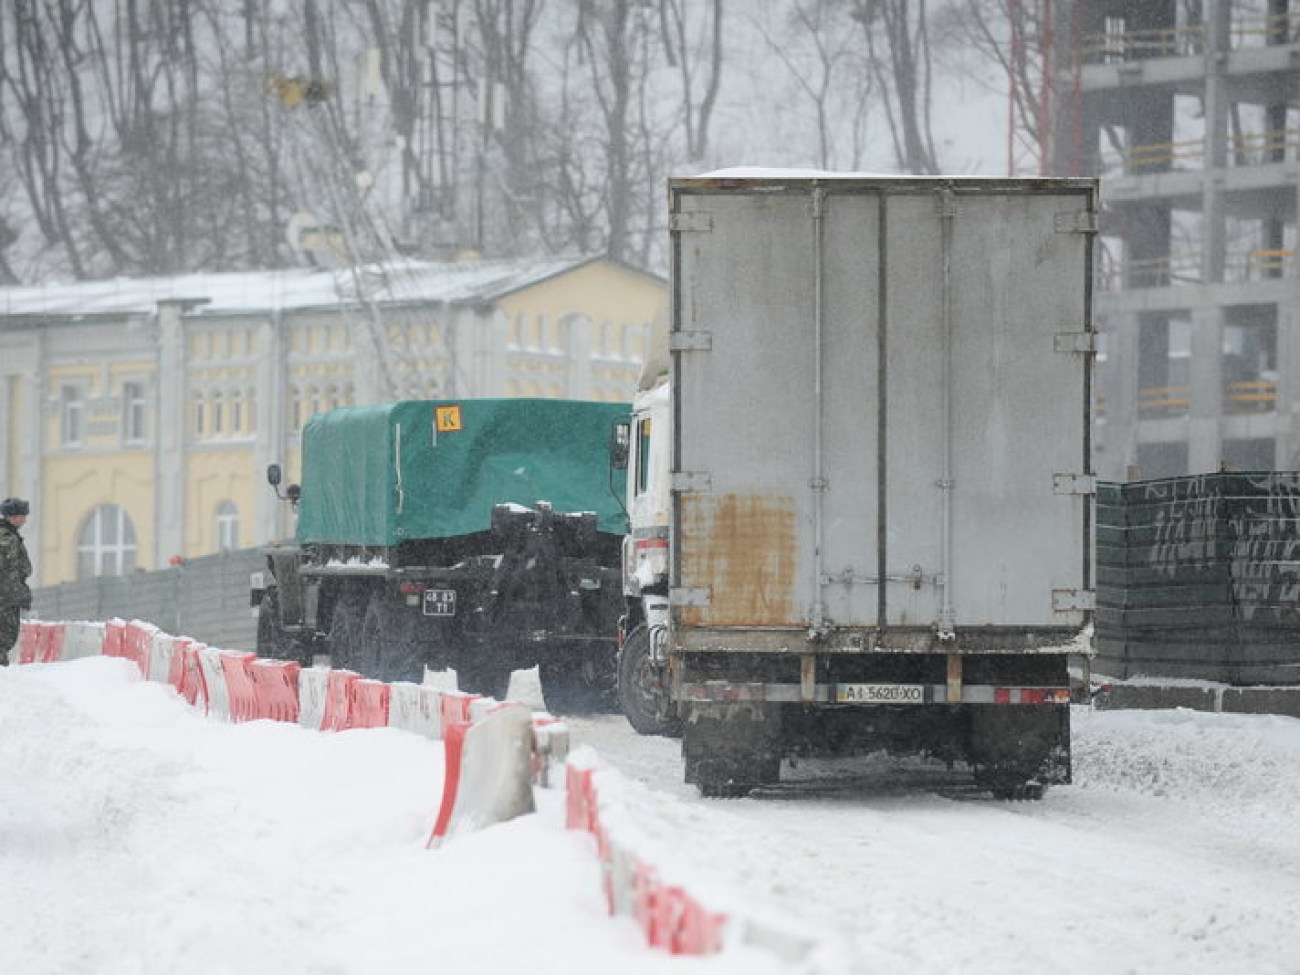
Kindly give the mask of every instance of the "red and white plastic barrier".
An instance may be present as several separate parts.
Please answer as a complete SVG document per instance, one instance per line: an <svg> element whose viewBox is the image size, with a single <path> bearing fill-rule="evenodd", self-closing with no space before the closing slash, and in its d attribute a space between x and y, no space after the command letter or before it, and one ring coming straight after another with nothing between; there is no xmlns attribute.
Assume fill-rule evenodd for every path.
<svg viewBox="0 0 1300 975"><path fill-rule="evenodd" d="M690 890L683 877L657 859L639 830L634 838L623 826L635 821L635 806L626 799L628 784L613 770L601 767L593 750L585 748L570 756L565 766L566 826L592 835L603 870L604 893L610 914L634 918L650 945L677 955L707 955L737 944L762 949L805 972L830 972L846 970L848 953L829 932L812 932L784 924L777 918L758 916L741 904L711 905Z"/></svg>
<svg viewBox="0 0 1300 975"><path fill-rule="evenodd" d="M535 742L532 713L521 705L480 699L485 705L473 722L455 722L447 727L444 739L446 748L445 777L456 785L444 791L444 799L428 845L437 846L458 832L474 831L489 824L508 820L535 811L532 789Z"/></svg>
<svg viewBox="0 0 1300 975"><path fill-rule="evenodd" d="M434 739L443 739L441 692L434 688L409 682L392 682L389 721L391 727L409 731Z"/></svg>
<svg viewBox="0 0 1300 975"><path fill-rule="evenodd" d="M294 723L300 722L300 704L299 693L301 665L295 661L269 660L254 658L249 668L253 678L256 700L255 718Z"/></svg>

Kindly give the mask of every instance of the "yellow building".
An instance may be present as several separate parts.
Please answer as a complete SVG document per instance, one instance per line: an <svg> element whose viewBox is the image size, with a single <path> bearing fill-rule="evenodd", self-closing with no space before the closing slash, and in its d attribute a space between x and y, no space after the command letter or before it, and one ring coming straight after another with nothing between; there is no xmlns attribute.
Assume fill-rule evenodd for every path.
<svg viewBox="0 0 1300 975"><path fill-rule="evenodd" d="M0 491L32 500L32 516L25 529L37 585L164 567L174 560L266 543L289 533L285 511L263 479L267 464L280 463L295 478L300 428L310 415L333 407L409 398L534 397L630 401L653 322L662 321L668 290L663 278L600 258L517 261L413 262L334 271L308 270L214 274L0 289Z"/></svg>

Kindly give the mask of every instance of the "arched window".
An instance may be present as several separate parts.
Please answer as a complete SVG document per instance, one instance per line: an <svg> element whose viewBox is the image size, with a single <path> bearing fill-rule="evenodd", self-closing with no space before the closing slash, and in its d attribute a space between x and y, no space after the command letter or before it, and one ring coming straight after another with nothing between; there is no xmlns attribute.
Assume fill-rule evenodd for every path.
<svg viewBox="0 0 1300 975"><path fill-rule="evenodd" d="M136 564L136 535L132 521L123 508L112 504L105 504L94 509L83 525L78 538L78 577L83 579L103 575L123 575L134 571Z"/></svg>
<svg viewBox="0 0 1300 975"><path fill-rule="evenodd" d="M233 502L223 501L216 509L216 530L217 550L223 552L233 551L239 547L239 515L237 506Z"/></svg>
<svg viewBox="0 0 1300 975"><path fill-rule="evenodd" d="M289 402L289 428L291 433L296 434L300 432L302 427L304 405L301 387L294 385L291 390Z"/></svg>
<svg viewBox="0 0 1300 975"><path fill-rule="evenodd" d="M244 433L244 394L242 388L231 391L229 403L229 427L231 435L238 437Z"/></svg>
<svg viewBox="0 0 1300 975"><path fill-rule="evenodd" d="M207 402L203 394L199 393L193 399L194 435L196 439L204 439L208 434L208 417Z"/></svg>

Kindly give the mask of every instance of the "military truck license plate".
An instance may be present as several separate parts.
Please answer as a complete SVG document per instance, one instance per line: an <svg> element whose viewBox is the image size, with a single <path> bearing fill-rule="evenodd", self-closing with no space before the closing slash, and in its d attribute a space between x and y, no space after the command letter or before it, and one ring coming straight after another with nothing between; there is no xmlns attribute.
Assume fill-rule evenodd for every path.
<svg viewBox="0 0 1300 975"><path fill-rule="evenodd" d="M423 604L423 615L448 617L456 615L456 591L451 589L429 589L424 591Z"/></svg>
<svg viewBox="0 0 1300 975"><path fill-rule="evenodd" d="M837 703L882 704L920 704L924 702L924 690L922 685L881 684L871 683L842 683L836 685L836 695L835 699Z"/></svg>

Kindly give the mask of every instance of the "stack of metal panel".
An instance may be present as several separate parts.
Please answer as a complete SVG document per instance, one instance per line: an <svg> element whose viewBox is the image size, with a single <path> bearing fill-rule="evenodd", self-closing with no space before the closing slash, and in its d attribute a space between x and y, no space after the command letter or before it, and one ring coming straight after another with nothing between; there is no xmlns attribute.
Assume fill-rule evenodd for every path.
<svg viewBox="0 0 1300 975"><path fill-rule="evenodd" d="M1097 559L1096 670L1119 678L1142 676L1211 680L1234 684L1300 684L1300 472L1227 472L1130 483L1099 485L1097 503Z"/></svg>

